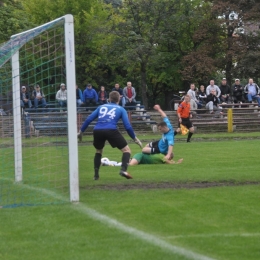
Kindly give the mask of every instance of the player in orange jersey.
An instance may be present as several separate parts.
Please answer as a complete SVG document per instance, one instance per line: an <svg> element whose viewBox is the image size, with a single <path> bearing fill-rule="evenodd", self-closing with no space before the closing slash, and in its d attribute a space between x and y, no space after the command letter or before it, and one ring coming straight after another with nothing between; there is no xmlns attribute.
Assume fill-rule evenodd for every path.
<svg viewBox="0 0 260 260"><path fill-rule="evenodd" d="M190 122L190 118L192 118L192 115L190 111L190 97L189 95L185 95L184 100L179 106L177 110L178 122L178 128L176 132L180 132L180 123L189 129L188 139L187 137L187 142L190 142L190 140L194 132L194 127L191 121Z"/></svg>

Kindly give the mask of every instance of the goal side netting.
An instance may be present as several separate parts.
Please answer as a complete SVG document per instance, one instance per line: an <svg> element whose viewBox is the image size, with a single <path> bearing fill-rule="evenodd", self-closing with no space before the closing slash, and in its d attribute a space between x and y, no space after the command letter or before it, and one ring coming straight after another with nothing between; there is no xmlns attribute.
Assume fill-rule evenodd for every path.
<svg viewBox="0 0 260 260"><path fill-rule="evenodd" d="M0 207L13 207L25 205L33 205L79 201L78 162L77 126L75 78L74 24L72 15L65 16L27 31L12 36L9 41L0 45ZM55 97L59 90L64 82L66 91L62 90L65 99L62 105Z"/></svg>

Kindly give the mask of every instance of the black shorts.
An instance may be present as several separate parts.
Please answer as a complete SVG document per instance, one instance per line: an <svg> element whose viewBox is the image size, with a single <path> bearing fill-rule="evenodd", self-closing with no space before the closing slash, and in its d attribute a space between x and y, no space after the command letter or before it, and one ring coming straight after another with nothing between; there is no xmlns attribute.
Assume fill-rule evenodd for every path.
<svg viewBox="0 0 260 260"><path fill-rule="evenodd" d="M117 129L103 129L101 130L94 130L93 133L94 140L93 143L94 147L99 150L103 149L105 145L105 142L108 141L110 145L114 148L116 147L121 150L122 149L126 146L127 146L127 143L125 139Z"/></svg>
<svg viewBox="0 0 260 260"><path fill-rule="evenodd" d="M157 141L151 142L148 144L150 148L154 148L154 153L160 153L159 147L158 146L159 140Z"/></svg>
<svg viewBox="0 0 260 260"><path fill-rule="evenodd" d="M182 118L182 123L181 124L185 126L186 128L191 129L189 128L193 127L193 125L191 121L190 122L190 118ZM180 128L180 123L180 121L178 125L179 125Z"/></svg>

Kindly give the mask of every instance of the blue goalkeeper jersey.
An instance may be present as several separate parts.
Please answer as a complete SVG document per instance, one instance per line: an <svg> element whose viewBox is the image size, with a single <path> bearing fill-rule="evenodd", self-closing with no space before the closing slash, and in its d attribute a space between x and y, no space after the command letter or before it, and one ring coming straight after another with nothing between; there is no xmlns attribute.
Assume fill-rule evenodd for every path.
<svg viewBox="0 0 260 260"><path fill-rule="evenodd" d="M163 120L167 125L167 126L169 129L170 130L166 133L162 134L162 138L160 140L158 144L158 147L161 153L166 155L168 151L168 147L174 145L174 135L173 128L168 118L166 116Z"/></svg>
<svg viewBox="0 0 260 260"><path fill-rule="evenodd" d="M93 120L98 119L96 124L94 128L94 130L96 130L117 129L117 124L120 119L122 119L125 128L129 136L133 139L135 138L135 134L131 125L128 119L128 116L126 110L122 107L114 103L108 103L110 104L105 104L100 106L94 111L88 117L83 124L81 128L81 132L84 132L89 125Z"/></svg>

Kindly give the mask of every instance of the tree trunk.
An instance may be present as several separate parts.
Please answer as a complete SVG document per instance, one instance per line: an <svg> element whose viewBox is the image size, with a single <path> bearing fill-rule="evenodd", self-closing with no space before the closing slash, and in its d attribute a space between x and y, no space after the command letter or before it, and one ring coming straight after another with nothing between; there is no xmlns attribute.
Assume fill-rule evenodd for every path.
<svg viewBox="0 0 260 260"><path fill-rule="evenodd" d="M232 49L233 41L232 36L228 35L228 49L226 57L226 74L227 82L231 87L232 81L232 77L231 70L232 72L233 60Z"/></svg>
<svg viewBox="0 0 260 260"><path fill-rule="evenodd" d="M142 100L143 104L146 110L147 108L148 110L148 102L146 90L147 85L146 78L146 65L145 63L141 63L141 84Z"/></svg>

